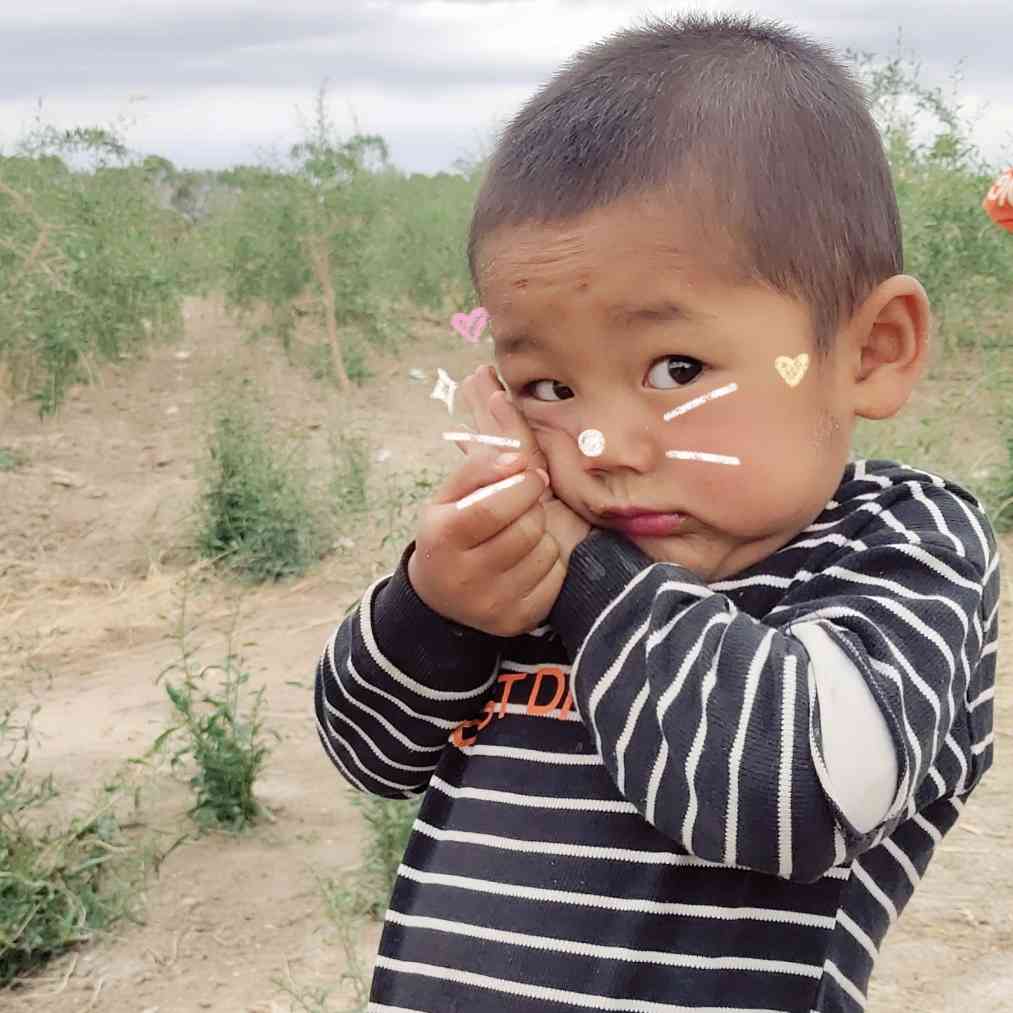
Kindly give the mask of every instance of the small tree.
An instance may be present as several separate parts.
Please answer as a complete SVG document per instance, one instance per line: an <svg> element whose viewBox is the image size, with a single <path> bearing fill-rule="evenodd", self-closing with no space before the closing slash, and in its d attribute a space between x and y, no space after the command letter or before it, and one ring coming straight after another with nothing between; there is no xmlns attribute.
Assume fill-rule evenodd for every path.
<svg viewBox="0 0 1013 1013"><path fill-rule="evenodd" d="M348 140L340 140L328 115L325 85L317 95L313 121L305 139L291 148L284 168L260 176L243 173L244 190L235 215L226 227L232 236L228 245L227 300L242 313L261 303L268 304L273 325L288 347L297 314L310 306L322 320L326 337L325 349L339 385L346 389L351 382L347 366L349 350L341 335L351 327L373 342L386 338L386 324L378 301L377 274L379 267L369 233L384 212L378 177L389 169L387 146L380 136L357 133Z"/></svg>
<svg viewBox="0 0 1013 1013"><path fill-rule="evenodd" d="M22 142L19 154L0 158L0 365L14 394L27 393L38 402L41 414L54 413L70 384L93 376L99 361L115 359L159 334L177 332L181 322L181 279L170 236L142 167L127 162L128 153L120 137L105 128L80 127L65 131L39 124Z"/></svg>
<svg viewBox="0 0 1013 1013"><path fill-rule="evenodd" d="M899 50L887 60L863 53L849 53L866 91L889 158L903 224L905 268L924 282L945 340L957 344L980 341L983 307L1003 311L1013 290L1013 243L982 214L981 201L995 175L970 136L970 123L956 96L922 82L919 62Z"/></svg>

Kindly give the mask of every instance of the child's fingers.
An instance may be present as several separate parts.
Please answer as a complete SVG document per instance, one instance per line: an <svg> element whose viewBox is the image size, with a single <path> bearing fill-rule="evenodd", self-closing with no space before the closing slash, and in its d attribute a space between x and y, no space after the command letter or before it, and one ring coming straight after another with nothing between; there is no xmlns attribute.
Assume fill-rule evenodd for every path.
<svg viewBox="0 0 1013 1013"><path fill-rule="evenodd" d="M527 470L515 473L499 481L483 487L441 508L444 515L441 519L453 533L454 544L463 549L473 548L486 542L515 522L538 502L546 486L545 474Z"/></svg>
<svg viewBox="0 0 1013 1013"><path fill-rule="evenodd" d="M470 415L478 432L491 433L495 424L488 407L489 396L495 391L502 389L490 366L481 366L463 380L458 391L458 404L462 405Z"/></svg>
<svg viewBox="0 0 1013 1013"><path fill-rule="evenodd" d="M529 630L546 619L558 596L565 573L560 557L559 547L554 538L542 530L535 544L530 544L526 534L515 545L507 546L501 543L514 537L515 524L489 542L467 553L473 565L480 559L482 572L493 572L487 558L487 548L494 548L502 560L504 548L511 553L526 543L529 547L512 565L497 571L494 603L488 614L493 625L489 632L510 636Z"/></svg>
<svg viewBox="0 0 1013 1013"><path fill-rule="evenodd" d="M453 503L483 488L524 470L529 464L527 457L519 451L472 445L482 453L467 453L463 462L449 475L433 497L433 502L437 504L448 504Z"/></svg>
<svg viewBox="0 0 1013 1013"><path fill-rule="evenodd" d="M521 415L511 403L493 368L489 366L481 366L463 382L460 395L464 404L470 412L480 433L505 436L520 439L524 447L534 447L534 440L529 428Z"/></svg>
<svg viewBox="0 0 1013 1013"><path fill-rule="evenodd" d="M526 618L522 626L525 633L547 619L558 597L567 574L567 568L559 554L558 547L551 565L534 583L528 592L519 596L516 607L518 612Z"/></svg>
<svg viewBox="0 0 1013 1013"><path fill-rule="evenodd" d="M491 393L488 403L488 408L497 432L520 441L522 448L527 451L538 453L539 449L532 432L526 421L517 409L507 398L502 390Z"/></svg>
<svg viewBox="0 0 1013 1013"><path fill-rule="evenodd" d="M469 412L479 434L504 437L517 440L521 450L530 455L531 466L547 468L546 460L527 422L510 400L491 366L478 367L462 384L459 401ZM458 444L465 454L470 456L487 449L476 443L462 444Z"/></svg>
<svg viewBox="0 0 1013 1013"><path fill-rule="evenodd" d="M508 572L530 554L536 551L547 535L545 510L537 500L530 508L493 536L471 550L470 555L483 569L500 574ZM550 539L558 548L558 541Z"/></svg>
<svg viewBox="0 0 1013 1013"><path fill-rule="evenodd" d="M530 610L532 622L541 621L548 614L558 595L559 587L549 599L537 594L540 588L544 591L544 584L547 578L561 566L559 547L547 533L532 550L501 577L502 585L509 593L510 608L523 612Z"/></svg>
<svg viewBox="0 0 1013 1013"><path fill-rule="evenodd" d="M458 548L467 549L485 542L526 512L541 496L547 486L547 475L526 468L528 461L522 453L510 452L491 457L482 454L469 454L461 464L448 478L435 495L428 519L431 536L436 540L447 539Z"/></svg>

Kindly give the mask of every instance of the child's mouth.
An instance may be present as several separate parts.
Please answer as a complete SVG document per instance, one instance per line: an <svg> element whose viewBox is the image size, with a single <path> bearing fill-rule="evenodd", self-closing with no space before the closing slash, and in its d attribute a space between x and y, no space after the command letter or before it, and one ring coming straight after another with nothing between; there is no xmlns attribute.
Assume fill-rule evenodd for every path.
<svg viewBox="0 0 1013 1013"><path fill-rule="evenodd" d="M632 535L661 537L673 534L679 529L683 520L683 515L676 513L626 513L607 515L603 518L609 527L625 534Z"/></svg>

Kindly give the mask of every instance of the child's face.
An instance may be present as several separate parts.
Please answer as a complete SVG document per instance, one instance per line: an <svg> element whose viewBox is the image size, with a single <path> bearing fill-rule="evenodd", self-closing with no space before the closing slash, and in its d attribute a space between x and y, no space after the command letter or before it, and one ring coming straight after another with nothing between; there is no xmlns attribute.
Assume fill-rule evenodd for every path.
<svg viewBox="0 0 1013 1013"><path fill-rule="evenodd" d="M622 201L565 223L502 227L481 243L479 281L483 304L490 312L499 372L547 458L555 494L591 525L618 529L655 560L683 564L709 581L725 578L768 556L808 525L835 491L847 459L854 414L848 403L849 377L845 355L815 356L806 308L794 300L757 285L736 284L719 277L672 224L672 212L644 199ZM734 383L735 389L665 421L666 412ZM739 460L738 464L666 457L668 450L701 452ZM809 355L808 369L793 387L775 366L777 359L790 379L797 379L802 353ZM593 429L605 440L600 453L592 457L578 445L593 450ZM638 520L615 515L632 509L656 515Z"/></svg>

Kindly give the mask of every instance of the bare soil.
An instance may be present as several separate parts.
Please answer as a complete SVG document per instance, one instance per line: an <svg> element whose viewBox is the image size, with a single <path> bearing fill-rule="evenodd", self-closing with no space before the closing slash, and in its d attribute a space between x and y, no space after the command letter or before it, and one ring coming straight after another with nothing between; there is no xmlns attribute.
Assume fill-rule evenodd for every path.
<svg viewBox="0 0 1013 1013"><path fill-rule="evenodd" d="M373 357L374 380L343 395L288 363L281 347L266 341L249 345L216 299L189 302L183 341L154 349L148 358L104 369L97 385L78 387L56 418L40 421L29 404L0 405L0 446L25 454L26 464L0 475L0 704L39 705L32 773L55 775L65 813L79 811L168 725L169 708L158 674L180 658L179 632L184 602L188 645L204 665L224 660L230 627L254 685L265 685L268 725L281 736L257 792L274 817L243 836L212 833L174 850L144 888L142 924L124 922L0 997L0 1010L64 1013L187 1013L204 1010L274 1013L297 1009L282 987L338 986L329 1005L336 1012L353 993L339 982L347 961L322 902L316 879L358 866L363 835L360 816L317 741L312 718L312 679L317 657L334 625L373 577L390 569L400 545L379 543L396 526L383 503L391 477L444 471L458 454L438 438L447 421L446 407L429 397L438 365L458 378L489 354L487 345L466 345L441 321L413 321L414 341L396 358ZM304 579L245 589L198 564L189 548L205 429L203 409L221 377L242 373L279 433L303 444L316 467L326 467L328 434L355 433L370 441L372 492L381 504L370 516L334 532L335 549ZM1013 830L1013 766L1007 761L1013 705L1004 687L1013 663L1013 587L1008 578L999 671L997 763L936 856L929 874L885 945L872 990L870 1013L1013 1011L1013 869L1004 848ZM166 843L187 829L187 792L164 773L150 774L138 818ZM359 951L367 966L378 939L379 925L363 925Z"/></svg>

